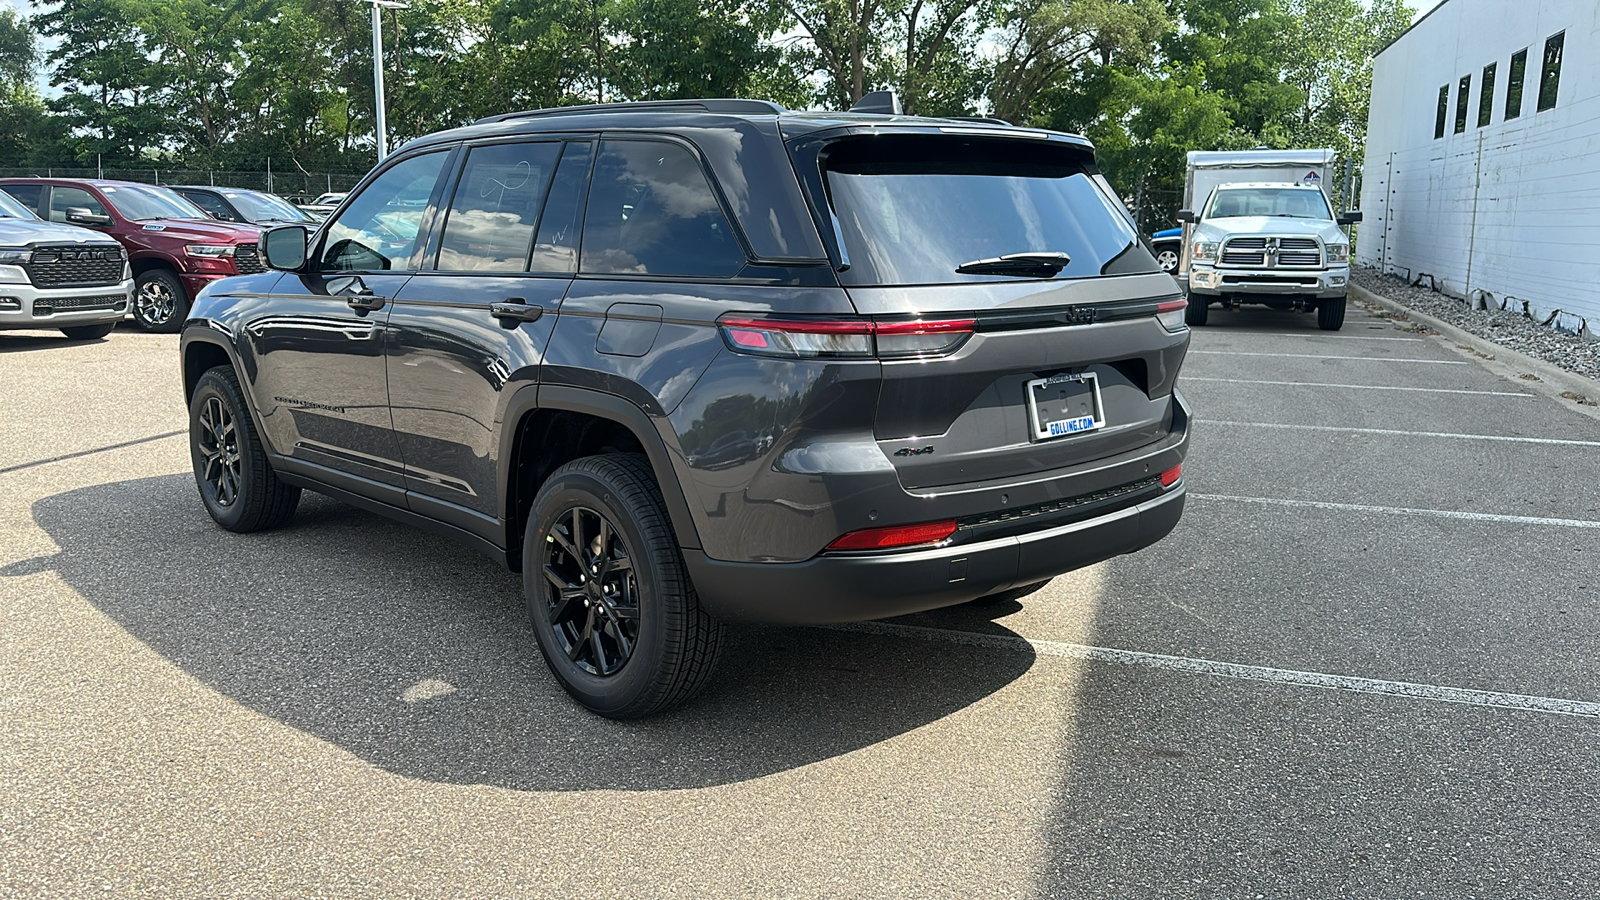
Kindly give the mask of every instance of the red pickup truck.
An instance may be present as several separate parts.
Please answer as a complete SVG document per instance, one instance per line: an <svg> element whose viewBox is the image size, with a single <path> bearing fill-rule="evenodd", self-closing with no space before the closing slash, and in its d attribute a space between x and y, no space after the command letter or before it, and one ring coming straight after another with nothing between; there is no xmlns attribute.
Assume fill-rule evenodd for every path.
<svg viewBox="0 0 1600 900"><path fill-rule="evenodd" d="M224 277L265 271L258 252L260 229L216 221L176 193L162 187L127 182L36 178L0 178L0 188L45 220L90 228L114 238L126 249L135 278L133 317L142 329L158 332L178 332L186 318L193 298L205 284Z"/></svg>

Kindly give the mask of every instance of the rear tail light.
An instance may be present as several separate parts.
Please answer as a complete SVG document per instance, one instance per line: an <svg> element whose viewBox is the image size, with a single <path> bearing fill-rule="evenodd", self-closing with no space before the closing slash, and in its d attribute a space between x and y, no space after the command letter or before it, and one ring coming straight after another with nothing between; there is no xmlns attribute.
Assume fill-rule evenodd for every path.
<svg viewBox="0 0 1600 900"><path fill-rule="evenodd" d="M974 319L879 321L860 319L841 319L837 320L728 317L718 322L725 342L731 350L747 354L791 358L898 358L943 355L957 350L974 332Z"/></svg>
<svg viewBox="0 0 1600 900"><path fill-rule="evenodd" d="M1161 473L1160 478L1163 488L1169 488L1180 480L1182 476L1182 470L1181 465L1175 466Z"/></svg>
<svg viewBox="0 0 1600 900"><path fill-rule="evenodd" d="M826 550L881 550L937 543L946 539L956 531L957 523L953 519L939 522L868 529L845 534L829 544Z"/></svg>
<svg viewBox="0 0 1600 900"><path fill-rule="evenodd" d="M1188 304L1187 300L1181 299L1159 303L1157 307L1157 319L1166 330L1173 332L1182 330L1186 327L1185 318L1185 311Z"/></svg>

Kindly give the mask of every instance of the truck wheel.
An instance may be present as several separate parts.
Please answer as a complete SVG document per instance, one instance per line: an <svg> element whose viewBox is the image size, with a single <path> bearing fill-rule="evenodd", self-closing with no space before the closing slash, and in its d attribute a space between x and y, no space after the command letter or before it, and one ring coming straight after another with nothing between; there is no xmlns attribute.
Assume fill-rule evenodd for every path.
<svg viewBox="0 0 1600 900"><path fill-rule="evenodd" d="M65 326L60 329L67 338L75 340L94 340L106 337L114 330L116 322L77 326Z"/></svg>
<svg viewBox="0 0 1600 900"><path fill-rule="evenodd" d="M1041 590L1050 583L1051 579L1046 579L1035 583L998 592L980 597L970 601L971 605L983 607L996 605L1020 599Z"/></svg>
<svg viewBox="0 0 1600 900"><path fill-rule="evenodd" d="M1179 259L1177 251L1169 247L1157 249L1155 257L1157 263L1162 271L1171 274L1176 272L1179 264Z"/></svg>
<svg viewBox="0 0 1600 900"><path fill-rule="evenodd" d="M145 271L136 277L133 310L133 317L138 327L149 332L166 333L178 331L187 317L190 306L190 301L181 281L175 273L169 270L157 268Z"/></svg>
<svg viewBox="0 0 1600 900"><path fill-rule="evenodd" d="M1317 319L1318 327L1323 330L1339 330L1342 326L1345 316L1347 301L1346 296L1335 299L1319 301L1317 312Z"/></svg>
<svg viewBox="0 0 1600 900"><path fill-rule="evenodd" d="M1190 292L1188 296L1188 304L1185 310L1185 322L1191 326L1204 326L1207 322L1209 307L1209 299L1205 297L1198 297Z"/></svg>
<svg viewBox="0 0 1600 900"><path fill-rule="evenodd" d="M280 482L268 461L264 447L251 418L235 373L224 365L207 370L199 379L190 406L190 447L195 480L206 509L217 524L231 532L246 533L270 529L282 525L292 517L300 496L300 488Z"/></svg>
<svg viewBox="0 0 1600 900"><path fill-rule="evenodd" d="M686 701L708 682L722 645L723 625L701 609L687 572L663 500L647 461L638 454L610 454L578 459L557 469L539 490L529 513L522 554L525 601L540 649L557 682L579 703L602 716L620 719L645 717Z"/></svg>

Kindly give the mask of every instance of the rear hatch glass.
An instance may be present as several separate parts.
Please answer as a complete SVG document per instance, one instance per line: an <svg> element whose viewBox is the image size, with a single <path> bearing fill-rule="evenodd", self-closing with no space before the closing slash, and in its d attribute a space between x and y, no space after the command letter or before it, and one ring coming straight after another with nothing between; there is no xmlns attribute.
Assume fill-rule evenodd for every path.
<svg viewBox="0 0 1600 900"><path fill-rule="evenodd" d="M838 274L857 310L864 315L971 321L974 334L956 351L933 358L885 361L874 435L909 490L991 482L1099 463L1164 439L1173 423L1172 386L1189 339L1186 331L1169 331L1154 317L1158 302L1178 299L1176 282L1162 273L1140 241L1123 206L1096 171L1090 150L1068 142L939 134L879 135L844 137L817 155L830 209L818 211L824 224L834 220L850 265Z"/></svg>
<svg viewBox="0 0 1600 900"><path fill-rule="evenodd" d="M1043 140L963 138L941 135L876 135L841 140L827 148L821 160L830 202L850 265L839 277L847 285L910 285L1077 278L1159 271L1121 207L1093 166L1087 151L1077 146Z"/></svg>

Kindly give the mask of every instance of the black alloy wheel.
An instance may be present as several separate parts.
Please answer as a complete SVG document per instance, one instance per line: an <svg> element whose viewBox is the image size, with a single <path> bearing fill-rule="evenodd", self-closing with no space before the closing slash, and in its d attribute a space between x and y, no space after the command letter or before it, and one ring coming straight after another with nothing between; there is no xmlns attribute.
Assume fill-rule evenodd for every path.
<svg viewBox="0 0 1600 900"><path fill-rule="evenodd" d="M195 481L205 507L215 522L227 530L243 533L269 529L284 524L294 513L301 491L280 481L271 467L262 442L249 415L237 377L231 368L220 366L206 371L199 379L190 403L190 448Z"/></svg>
<svg viewBox="0 0 1600 900"><path fill-rule="evenodd" d="M541 568L549 586L546 613L555 641L570 663L590 674L602 677L613 676L629 662L639 637L639 590L631 556L618 530L602 513L580 505L559 517L549 533Z"/></svg>
<svg viewBox="0 0 1600 900"><path fill-rule="evenodd" d="M237 501L241 482L241 456L237 423L220 396L213 394L203 399L198 418L199 430L194 439L198 453L203 457L203 463L197 473L197 478L214 503L220 508L229 508Z"/></svg>
<svg viewBox="0 0 1600 900"><path fill-rule="evenodd" d="M701 609L659 488L648 460L643 455L615 453L582 458L559 467L541 486L529 510L522 548L524 596L534 633L549 670L569 695L595 713L617 719L639 718L661 712L688 699L708 683L722 645L723 625Z"/></svg>

